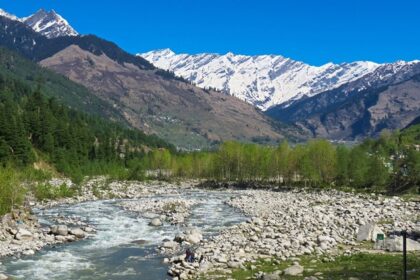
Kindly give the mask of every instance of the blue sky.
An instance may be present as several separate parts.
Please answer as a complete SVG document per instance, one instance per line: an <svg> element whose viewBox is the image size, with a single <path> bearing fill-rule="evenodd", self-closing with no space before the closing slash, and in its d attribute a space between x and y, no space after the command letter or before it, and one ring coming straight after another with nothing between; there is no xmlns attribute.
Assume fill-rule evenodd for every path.
<svg viewBox="0 0 420 280"><path fill-rule="evenodd" d="M186 52L190 53L211 52L225 53L229 51L244 54L278 54L312 64L319 65L330 61L337 62L360 60L370 60L378 62L389 62L401 59L406 60L420 59L420 1L408 0L389 1L385 0L291 0L287 1L275 0L147 0L120 0L116 1L102 0L0 0L0 7L19 16L27 16L40 8L54 9L69 21L76 30L84 34L94 34L115 42L130 53L142 52L162 48L170 48L177 52Z"/></svg>

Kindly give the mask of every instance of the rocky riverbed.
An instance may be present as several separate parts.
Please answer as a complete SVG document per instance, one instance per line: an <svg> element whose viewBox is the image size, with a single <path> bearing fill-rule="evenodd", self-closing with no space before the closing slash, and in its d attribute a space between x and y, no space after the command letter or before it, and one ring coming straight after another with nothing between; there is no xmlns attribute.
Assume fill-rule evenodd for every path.
<svg viewBox="0 0 420 280"><path fill-rule="evenodd" d="M185 222L186 218L190 215L191 207L197 204L198 202L190 199L174 198L164 198L166 199L139 201L125 201L121 203L122 207L129 211L133 211L138 213L144 217L152 219L150 224L154 226L158 226L162 225L162 222L168 222L172 224L181 224Z"/></svg>
<svg viewBox="0 0 420 280"><path fill-rule="evenodd" d="M32 214L29 210L22 209L15 210L11 213L3 216L0 223L0 257L15 255L22 255L26 256L35 254L35 252L41 250L44 246L70 242L86 238L94 234L94 228L80 221L76 222L71 218L63 217L59 218L58 223L50 226L41 226L36 216Z"/></svg>
<svg viewBox="0 0 420 280"><path fill-rule="evenodd" d="M101 199L133 199L155 195L176 193L181 190L189 189L196 184L195 181L187 181L177 184L157 181L143 182L124 182L120 181L110 182L104 177L99 177L88 180L78 188L77 195L73 197L54 200L40 201L36 201L32 198L28 203L28 207L16 210L9 214L2 216L0 222L0 257L15 255L32 255L46 246L79 240L92 236L95 230L93 226L89 225L85 222L81 221L79 217L57 216L52 218L54 224L42 225L39 222L37 217L32 213L31 208L46 209L59 205L80 203L86 201L95 201ZM71 188L76 188L69 179L53 179L47 183L54 187L58 187L63 184ZM174 221L181 218L185 211L175 210L181 214L172 216ZM187 202L183 205L186 209L192 205Z"/></svg>
<svg viewBox="0 0 420 280"><path fill-rule="evenodd" d="M77 196L53 201L29 202L37 211L35 216L29 209L18 210L2 218L0 226L0 257L8 255L29 256L48 245L63 244L87 238L92 240L76 250L76 255L85 254L88 259L98 259L98 264L93 263L83 269L93 269L99 278L109 267L94 268L103 261L101 256L91 256L92 248L96 249L127 252L138 246L146 246L157 253L159 257L141 267L156 279L166 279L151 268L168 269L168 275L175 279L196 279L202 273L209 279L209 272L218 271L224 275L229 275L231 271L262 259L275 259L278 263L286 260L295 262L289 268L263 279L280 279L280 274L300 275L305 268L299 264L299 256L310 255L326 258L337 253L337 248L345 248L339 253L352 254L359 250L358 243L365 240L375 240L378 233L386 235L386 242L376 245L377 249L394 251L401 249L401 239L398 235L401 230L407 230L410 238L409 245L412 250L420 249L420 223L420 202L406 202L400 198L339 192L334 190L320 191L289 190L285 191L224 189L220 191L209 191L195 188L199 181L187 181L180 183L157 182L110 182L101 177L88 181L79 188ZM186 248L193 248L197 260L191 264L184 261ZM131 261L150 258L141 251L139 256L132 256ZM48 211L48 223L37 219ZM129 274L134 279L142 270ZM28 268L22 275L30 275L32 268ZM115 216L122 217L120 226ZM263 273L255 276L263 278Z"/></svg>
<svg viewBox="0 0 420 280"><path fill-rule="evenodd" d="M241 195L226 202L233 207L239 208L252 218L246 222L236 225L223 231L217 236L201 242L196 250L196 254L203 257L205 262L192 264L184 262L183 256L176 256L169 260L172 264L168 274L180 279L195 279L198 274L216 270L228 274L235 268L244 268L244 264L258 260L275 258L280 261L311 254L322 256L331 254L340 245L347 247L345 254L351 254L358 250L354 248L358 241L376 238L376 233L384 233L388 238L388 247L378 249L400 250L400 237L393 238L394 235L402 230L407 230L411 237L412 249L420 250L420 244L413 239L418 238L420 224L416 224L420 217L420 202L406 202L397 197L390 198L372 195L361 195L332 191L313 192L309 191L295 191L279 192L260 190L239 191ZM304 268L296 263L283 273L290 275L298 275L302 273Z"/></svg>

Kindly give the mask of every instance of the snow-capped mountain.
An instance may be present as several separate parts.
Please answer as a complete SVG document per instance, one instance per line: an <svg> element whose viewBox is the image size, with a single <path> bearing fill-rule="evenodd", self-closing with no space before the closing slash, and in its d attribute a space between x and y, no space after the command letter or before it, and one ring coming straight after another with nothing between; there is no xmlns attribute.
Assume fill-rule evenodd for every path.
<svg viewBox="0 0 420 280"><path fill-rule="evenodd" d="M28 16L29 17L20 18L5 11L0 8L0 15L8 18L12 20L19 21L25 24L30 27L35 31L49 38L54 38L64 36L77 36L78 34L67 21L53 10L49 11L46 11L43 9L38 10L35 14Z"/></svg>
<svg viewBox="0 0 420 280"><path fill-rule="evenodd" d="M48 38L54 38L64 36L77 36L78 34L69 24L67 21L53 10L48 12L42 9L40 9L34 14L24 19L23 18L23 22L29 26L35 31L40 33Z"/></svg>
<svg viewBox="0 0 420 280"><path fill-rule="evenodd" d="M250 103L264 110L279 104L287 104L304 97L309 97L328 90L339 87L341 85L357 79L375 70L380 65L366 60L349 63L336 64L330 63L320 66L313 66L278 55L260 55L256 56L236 55L230 52L224 55L207 53L191 55L187 54L176 54L169 49L164 49L138 54L159 68L172 71L178 76L182 77L203 88L213 88L224 91Z"/></svg>

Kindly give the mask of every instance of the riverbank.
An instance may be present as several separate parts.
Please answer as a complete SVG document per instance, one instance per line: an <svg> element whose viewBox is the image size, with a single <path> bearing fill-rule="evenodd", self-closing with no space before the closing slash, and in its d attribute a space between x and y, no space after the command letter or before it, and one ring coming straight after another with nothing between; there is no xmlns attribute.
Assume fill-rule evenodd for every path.
<svg viewBox="0 0 420 280"><path fill-rule="evenodd" d="M98 200L123 199L118 205L125 211L129 211L149 220L144 226L158 229L167 225L182 225L186 230L181 234L174 234L173 238L158 240L157 250L170 266L168 273L175 279L196 279L201 275L205 275L204 279L224 279L241 275L248 275L263 277L268 270L258 267L262 260L284 272L288 268L298 275L317 277L313 268L306 266L305 259L309 256L319 262L342 256L350 257L363 251L357 237L371 240L376 233L383 232L389 240L394 240L391 245L397 250L399 238L390 238L402 230L407 230L414 243L420 236L420 202L403 200L399 197L339 192L335 190L315 190L265 188L250 189L223 184L216 188L222 188L225 194L224 203L250 217L248 221L231 226L213 234L209 237L203 236L199 228L189 228L189 217L197 202L205 206L206 200L202 198L194 200L184 195L181 199L180 194L192 193L198 190L211 193L214 187L194 180L175 183L158 181L134 182L108 181L104 176L89 180L79 188L75 196L52 201L30 202L31 206L41 211L61 205L72 204ZM57 234L64 228L41 227L34 215L21 213L11 220L18 230L22 228L27 229L32 238L20 243L15 232L5 231L4 225L0 228L10 236L0 240L0 252L10 252L1 256L13 254L17 256L34 253L47 245L73 241L91 236L94 230L92 226L74 217L58 216L54 218L54 224L67 227L67 235ZM188 263L184 261L184 250L189 247L194 247L197 258L203 258L203 262ZM75 227L79 228L79 237L72 239L76 234ZM359 237L364 228L366 232L365 236ZM212 216L214 212L206 212L207 217ZM20 220L29 220L21 225ZM26 219L19 215L27 215Z"/></svg>
<svg viewBox="0 0 420 280"><path fill-rule="evenodd" d="M199 256L203 255L205 262L199 266L193 266L182 261L177 257L171 259L172 264L169 273L180 279L194 279L201 274L211 275L216 271L224 275L229 275L238 268L246 269L245 264L256 262L262 259L275 259L282 263L304 255L313 255L320 257L338 253L337 249L346 246L343 254L350 255L360 252L357 238L363 226L374 229L377 233L382 232L388 237L391 245L399 242L400 238L392 239L394 235L403 230L407 230L414 239L419 237L420 226L419 222L420 203L403 201L400 197L389 197L346 193L337 191L307 191L295 190L278 192L263 190L241 190L241 195L229 200L228 204L243 211L252 218L247 222L232 227L222 232L218 236L201 242L196 252ZM292 274L301 275L305 268L296 262L290 269ZM371 231L367 239L376 238Z"/></svg>
<svg viewBox="0 0 420 280"><path fill-rule="evenodd" d="M170 279L166 274L169 265L162 263L164 257L169 256L169 251L161 253L160 249L162 244L176 236L181 237L183 232L192 227L200 229L202 237L215 236L220 230L246 220L243 214L224 203L231 192L219 191L210 192L196 189L183 189L177 188L175 193L166 194L150 195L136 199L116 199L91 201L69 204L63 204L43 209L35 209L35 213L42 222L54 220L63 216L75 218L80 217L82 221L86 221L94 225L97 231L95 235L88 239L81 242L74 242L54 247L48 247L32 256L20 258L9 258L3 259L0 265L0 271L17 279L60 279L64 280L81 279L121 279L122 275L128 280L141 278L146 280L163 279ZM139 213L135 211L128 211L120 206L125 202L147 202L162 201L169 202L175 200L180 201L195 201L194 205L188 210L189 215L183 224L173 224L168 220L161 220L162 224L157 226L150 224L154 212ZM189 241L195 241L186 236ZM161 186L166 187L166 183Z"/></svg>
<svg viewBox="0 0 420 280"><path fill-rule="evenodd" d="M0 224L0 258L7 256L24 256L31 255L45 247L68 242L72 242L89 237L95 232L94 227L74 218L61 216L57 217L54 225L46 225L42 226L39 222L37 217L32 212L31 208L41 209L47 209L58 205L71 204L102 199L132 199L165 193L177 193L179 190L188 189L197 183L191 181L187 181L177 184L159 181L141 182L118 182L120 181L109 182L106 177L98 177L90 180L78 187L75 195L71 197L61 198L54 200L37 201L33 196L28 196L27 206L13 211L1 217ZM58 187L62 184L67 184L69 188L75 188L70 181L54 179L47 183L54 187Z"/></svg>

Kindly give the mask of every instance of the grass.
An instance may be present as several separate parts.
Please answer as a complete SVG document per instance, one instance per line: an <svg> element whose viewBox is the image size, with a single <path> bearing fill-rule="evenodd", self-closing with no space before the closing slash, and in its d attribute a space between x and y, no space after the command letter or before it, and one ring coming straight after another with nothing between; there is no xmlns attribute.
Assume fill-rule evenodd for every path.
<svg viewBox="0 0 420 280"><path fill-rule="evenodd" d="M340 256L331 261L323 261L312 256L307 256L300 258L300 263L305 269L302 276L282 276L282 279L286 279L302 280L306 277L313 276L317 273L321 273L322 279L338 280L351 278L366 279L372 280L379 279L388 280L402 279L402 254L378 253L373 254L369 253L359 253L351 256ZM233 271L232 275L217 276L217 272L212 273L200 279L234 279L238 280L255 279L254 275L258 272L273 272L279 270L283 270L292 265L292 261L285 261L269 260L267 261L261 260L253 264L246 264L246 269L238 269ZM418 253L409 253L408 258L408 280L420 280L420 254ZM252 265L254 269L250 269ZM320 280L320 276L316 276Z"/></svg>
<svg viewBox="0 0 420 280"><path fill-rule="evenodd" d="M56 187L52 186L49 184L44 184L40 183L40 184L35 185L33 190L34 192L35 197L40 201L48 200L52 200L62 198L70 197L75 196L77 192L75 188L72 188L68 187L64 184L61 185Z"/></svg>

